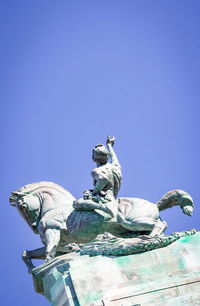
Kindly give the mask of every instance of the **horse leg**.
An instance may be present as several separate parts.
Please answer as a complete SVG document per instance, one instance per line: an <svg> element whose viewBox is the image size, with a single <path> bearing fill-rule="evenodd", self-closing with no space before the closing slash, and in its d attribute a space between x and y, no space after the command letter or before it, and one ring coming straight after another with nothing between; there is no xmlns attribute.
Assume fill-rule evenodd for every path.
<svg viewBox="0 0 200 306"><path fill-rule="evenodd" d="M57 248L60 240L60 229L50 228L49 228L45 231L45 235L46 253L46 261L48 261L53 258L55 257Z"/></svg>
<svg viewBox="0 0 200 306"><path fill-rule="evenodd" d="M43 247L41 248L29 251L23 251L22 256L22 258L28 268L28 272L31 273L31 270L36 267L33 264L31 259L45 259L45 247Z"/></svg>
<svg viewBox="0 0 200 306"><path fill-rule="evenodd" d="M121 224L121 226L127 229L128 230L136 232L147 231L152 232L153 229L157 221L157 220L154 219L149 217L143 217L135 218L131 219L131 218L124 217L122 213L118 212L117 218L117 222Z"/></svg>
<svg viewBox="0 0 200 306"><path fill-rule="evenodd" d="M154 227L151 233L150 234L151 237L158 236L162 234L166 229L167 227L167 222L163 221L162 220L158 219L154 226Z"/></svg>
<svg viewBox="0 0 200 306"><path fill-rule="evenodd" d="M145 231L149 231L151 237L157 236L162 234L167 227L167 223L164 221L159 220L161 219L156 220L152 218L148 217L144 217L136 218L133 220L130 219L132 218L128 218L124 217L119 211L117 218L117 220L121 225L121 226L131 231L138 232Z"/></svg>

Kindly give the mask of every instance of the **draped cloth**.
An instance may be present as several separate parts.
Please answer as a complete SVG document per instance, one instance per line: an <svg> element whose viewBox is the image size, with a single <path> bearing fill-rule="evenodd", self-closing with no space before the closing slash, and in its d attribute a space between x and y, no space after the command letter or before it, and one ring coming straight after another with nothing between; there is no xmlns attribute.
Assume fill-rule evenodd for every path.
<svg viewBox="0 0 200 306"><path fill-rule="evenodd" d="M93 201L98 202L105 203L109 201L115 200L120 189L122 178L121 168L119 164L112 163L108 163L104 165L93 169L91 174L93 178L94 184L94 188L99 189L96 195L93 196Z"/></svg>

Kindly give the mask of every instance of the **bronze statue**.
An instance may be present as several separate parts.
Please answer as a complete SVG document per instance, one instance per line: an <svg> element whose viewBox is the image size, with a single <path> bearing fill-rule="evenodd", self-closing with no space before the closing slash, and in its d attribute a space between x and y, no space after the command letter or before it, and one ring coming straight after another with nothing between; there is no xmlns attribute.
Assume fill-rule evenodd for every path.
<svg viewBox="0 0 200 306"><path fill-rule="evenodd" d="M114 138L107 138L107 148L101 145L97 145L93 151L93 160L97 163L97 167L92 172L92 176L94 180L94 189L89 191L85 192L83 198L77 201L72 194L57 184L50 182L40 182L27 185L11 193L10 201L11 205L16 207L21 215L32 229L34 233L39 234L44 247L35 250L23 252L23 258L30 271L34 267L30 259L46 259L47 262L54 257L70 251L69 245L74 243L79 244L84 244L93 240L100 234L107 232L117 237L125 238L136 237L140 235L145 235L148 237L154 237L159 236L163 233L167 226L166 222L161 220L159 216L160 211L179 204L184 214L191 216L193 211L193 201L191 197L187 192L180 190L171 191L167 193L155 204L146 200L135 198L116 198L122 181L121 168L116 155L112 147L114 143ZM107 163L109 155L111 158L111 163Z"/></svg>
<svg viewBox="0 0 200 306"><path fill-rule="evenodd" d="M113 217L114 216L115 206L117 206L116 200L121 184L122 177L121 168L120 164L116 155L113 149L114 142L114 138L107 137L107 148L101 144L95 146L92 153L92 157L93 161L97 164L97 167L93 169L91 174L93 179L94 189L85 191L82 198L76 201L74 201L73 205L74 209L79 210L90 210L99 209L109 214ZM109 158L111 159L111 163L108 162Z"/></svg>

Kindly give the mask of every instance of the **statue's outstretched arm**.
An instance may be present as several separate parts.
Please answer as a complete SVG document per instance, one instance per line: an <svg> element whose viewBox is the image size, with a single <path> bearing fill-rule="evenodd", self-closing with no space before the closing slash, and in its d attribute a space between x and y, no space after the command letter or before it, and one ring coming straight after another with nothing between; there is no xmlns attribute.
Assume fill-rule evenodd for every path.
<svg viewBox="0 0 200 306"><path fill-rule="evenodd" d="M112 139L109 135L107 138L107 142L106 142L108 150L110 154L111 159L111 163L112 163L120 167L121 167L119 161L115 152L113 148L114 143L115 139L115 137L112 137Z"/></svg>

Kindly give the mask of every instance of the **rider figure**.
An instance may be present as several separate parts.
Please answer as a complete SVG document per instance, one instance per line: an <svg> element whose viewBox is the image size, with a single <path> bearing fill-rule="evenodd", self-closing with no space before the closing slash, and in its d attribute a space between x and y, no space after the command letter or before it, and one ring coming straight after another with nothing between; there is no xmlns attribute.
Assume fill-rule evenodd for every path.
<svg viewBox="0 0 200 306"><path fill-rule="evenodd" d="M85 191L82 198L74 202L74 208L78 210L90 210L99 209L104 211L108 213L113 216L112 209L110 209L114 203L120 188L122 179L121 168L117 157L113 149L114 142L115 138L107 137L107 148L101 144L96 145L93 150L92 157L93 161L97 163L97 167L92 170L91 174L93 178L94 189ZM111 163L108 162L109 157L111 159Z"/></svg>

